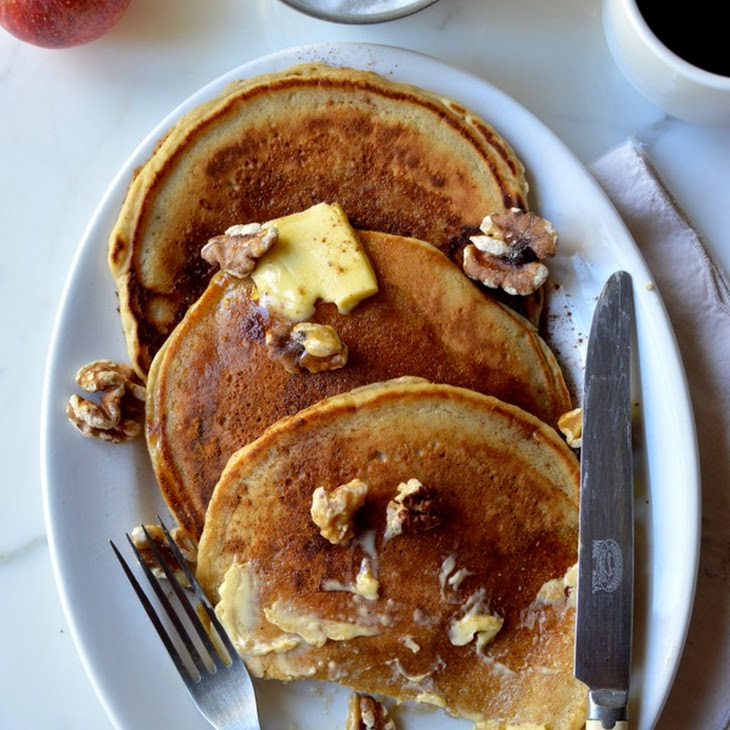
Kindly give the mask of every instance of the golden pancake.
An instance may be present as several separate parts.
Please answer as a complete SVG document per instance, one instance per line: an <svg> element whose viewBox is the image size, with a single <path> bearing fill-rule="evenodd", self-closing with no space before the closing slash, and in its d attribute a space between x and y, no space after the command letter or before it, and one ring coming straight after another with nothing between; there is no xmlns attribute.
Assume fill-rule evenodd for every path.
<svg viewBox="0 0 730 730"><path fill-rule="evenodd" d="M571 407L569 395L556 359L528 321L486 296L443 254L423 241L380 233L360 232L359 237L375 272L379 292L358 304L349 314L340 314L333 305L319 303L312 321L333 326L350 351L347 363L342 369L313 373L288 373L278 360L270 358L265 341L266 316L252 297L252 281L218 273L197 303L192 307L155 358L147 380L146 433L151 458L162 493L178 522L197 537L201 532L208 500L228 458L234 451L260 435L269 424L327 397L371 382L412 375L486 392L521 407L552 425Z"/></svg>
<svg viewBox="0 0 730 730"><path fill-rule="evenodd" d="M579 467L576 457L551 428L514 406L469 390L444 385L403 381L367 386L324 401L278 422L229 460L211 501L198 553L197 575L236 645L255 676L287 680L307 677L336 681L362 692L434 705L487 729L528 726L572 730L583 727L586 688L572 676L574 607L573 595L577 540ZM337 504L341 490L354 490Z"/></svg>
<svg viewBox="0 0 730 730"><path fill-rule="evenodd" d="M136 171L109 242L109 265L118 290L122 322L132 365L144 378L155 353L206 285L213 270L198 255L207 240L235 224L266 221L323 202L340 202L355 227L413 236L426 240L456 258L485 215L516 207L526 209L527 186L520 161L496 131L459 104L415 87L396 83L374 73L309 64L231 84L220 95L189 112L161 139L152 157Z"/></svg>

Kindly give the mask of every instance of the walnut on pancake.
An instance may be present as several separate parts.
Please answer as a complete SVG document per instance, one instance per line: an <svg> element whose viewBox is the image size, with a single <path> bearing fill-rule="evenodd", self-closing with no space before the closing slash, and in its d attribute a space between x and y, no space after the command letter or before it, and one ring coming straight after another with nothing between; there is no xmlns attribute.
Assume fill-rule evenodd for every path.
<svg viewBox="0 0 730 730"><path fill-rule="evenodd" d="M422 484L419 480L414 478L398 485L398 495L386 505L386 529L384 537L386 541L400 534L433 529L444 522L445 517L438 504L434 493Z"/></svg>
<svg viewBox="0 0 730 730"><path fill-rule="evenodd" d="M367 484L359 479L354 479L328 492L322 486L315 489L312 496L312 503L310 512L312 519L319 528L323 537L333 544L339 544L347 542L354 536L354 515L364 502L369 488Z"/></svg>
<svg viewBox="0 0 730 730"><path fill-rule="evenodd" d="M347 363L348 349L332 326L310 322L293 323L295 322L277 321L266 330L266 345L271 359L279 360L287 372L294 373L308 372L312 373L341 368Z"/></svg>
<svg viewBox="0 0 730 730"><path fill-rule="evenodd" d="M243 279L252 272L258 259L264 255L278 240L278 231L275 226L265 229L258 223L250 223L241 225L235 225L226 229L224 234L212 238L201 248L201 255L204 260L211 264L219 266L222 271Z"/></svg>
<svg viewBox="0 0 730 730"><path fill-rule="evenodd" d="M532 213L513 208L509 212L485 216L480 226L483 235L470 236L471 243L464 249L463 268L466 275L493 289L501 288L510 295L525 296L532 294L540 288L547 278L549 272L542 260L554 255L557 243L557 232L550 222Z"/></svg>
<svg viewBox="0 0 730 730"><path fill-rule="evenodd" d="M73 425L85 436L115 443L128 441L138 436L142 430L146 390L134 370L128 365L110 360L96 360L82 367L76 374L76 382L86 393L100 393L98 402L73 393L66 406L66 415Z"/></svg>

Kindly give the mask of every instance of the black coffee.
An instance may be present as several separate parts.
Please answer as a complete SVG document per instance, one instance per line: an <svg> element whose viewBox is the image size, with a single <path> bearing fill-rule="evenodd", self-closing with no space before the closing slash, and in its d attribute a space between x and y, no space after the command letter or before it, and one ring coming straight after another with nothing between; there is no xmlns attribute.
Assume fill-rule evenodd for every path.
<svg viewBox="0 0 730 730"><path fill-rule="evenodd" d="M691 64L708 71L725 76L730 76L730 25L720 18L713 0L698 0L694 2L677 4L668 0L637 0L638 7L647 24L663 44L673 52Z"/></svg>

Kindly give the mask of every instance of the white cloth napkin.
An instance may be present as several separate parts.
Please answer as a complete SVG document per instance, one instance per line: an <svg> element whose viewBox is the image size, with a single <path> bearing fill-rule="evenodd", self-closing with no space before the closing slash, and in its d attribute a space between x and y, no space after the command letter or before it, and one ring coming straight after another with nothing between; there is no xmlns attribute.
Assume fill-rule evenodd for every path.
<svg viewBox="0 0 730 730"><path fill-rule="evenodd" d="M657 727L666 730L727 730L730 726L730 287L724 273L714 264L688 220L660 180L643 149L635 140L629 140L597 160L590 168L626 222L652 273L672 321L688 379L698 436L702 487L702 528L699 573L693 615L683 656L670 695Z"/></svg>

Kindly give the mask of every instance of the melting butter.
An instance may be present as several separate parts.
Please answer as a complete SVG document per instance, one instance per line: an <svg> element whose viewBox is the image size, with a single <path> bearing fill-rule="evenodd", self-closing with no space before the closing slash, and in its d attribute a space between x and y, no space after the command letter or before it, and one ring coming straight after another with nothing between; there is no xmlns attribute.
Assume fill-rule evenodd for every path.
<svg viewBox="0 0 730 730"><path fill-rule="evenodd" d="M568 569L563 577L549 580L543 584L536 597L535 602L539 604L557 606L562 604L570 607L575 606L576 597L575 590L577 583L577 572L578 566L575 564Z"/></svg>
<svg viewBox="0 0 730 730"><path fill-rule="evenodd" d="M369 260L342 207L337 204L320 203L306 210L264 223L263 228L277 227L279 235L278 242L260 259L251 275L257 290L261 306L292 321L303 321L313 316L317 300L334 303L341 314L349 313L360 301L376 293L378 289L376 278Z"/></svg>
<svg viewBox="0 0 730 730"><path fill-rule="evenodd" d="M220 599L215 609L217 616L236 645L238 639L243 641L258 626L257 611L257 592L255 575L250 564L234 564L226 571L223 582L219 589Z"/></svg>
<svg viewBox="0 0 730 730"><path fill-rule="evenodd" d="M448 632L448 636L451 643L456 646L466 646L477 636L477 650L479 654L484 646L492 641L500 630L503 624L503 618L483 611L484 588L471 596L467 602L465 614L460 619L452 619Z"/></svg>
<svg viewBox="0 0 730 730"><path fill-rule="evenodd" d="M227 570L219 591L220 599L215 609L217 615L233 644L239 652L251 656L260 656L271 653L284 653L297 647L301 642L300 637L283 635L267 639L257 636L257 631L261 628L258 613L258 592L256 576L249 562L244 564L234 564Z"/></svg>
<svg viewBox="0 0 730 730"><path fill-rule="evenodd" d="M370 558L364 557L361 562L359 571L355 579L354 585L344 584L338 581L332 580L325 580L321 588L326 591L343 591L350 592L363 598L370 601L376 601L378 598L379 582L373 571Z"/></svg>
<svg viewBox="0 0 730 730"><path fill-rule="evenodd" d="M266 620L262 623L257 578L250 563L235 563L227 570L219 591L220 599L216 607L216 613L237 650L249 657L272 653L283 654L299 646L302 641L314 646L323 646L327 640L345 641L361 636L371 636L379 634L381 630L377 627L342 621L324 619L314 615L298 612L280 600L262 610ZM262 636L265 622L273 625L284 633L277 636Z"/></svg>
<svg viewBox="0 0 730 730"><path fill-rule="evenodd" d="M451 643L457 646L463 646L471 642L477 636L479 648L493 640L503 625L503 618L488 614L470 613L459 619L453 619L448 634Z"/></svg>
<svg viewBox="0 0 730 730"><path fill-rule="evenodd" d="M299 613L281 601L277 601L269 608L264 608L264 614L267 620L285 632L299 636L310 645L320 647L324 645L327 640L346 641L361 636L371 636L379 634L380 630L376 627L341 621L324 619L315 615Z"/></svg>

